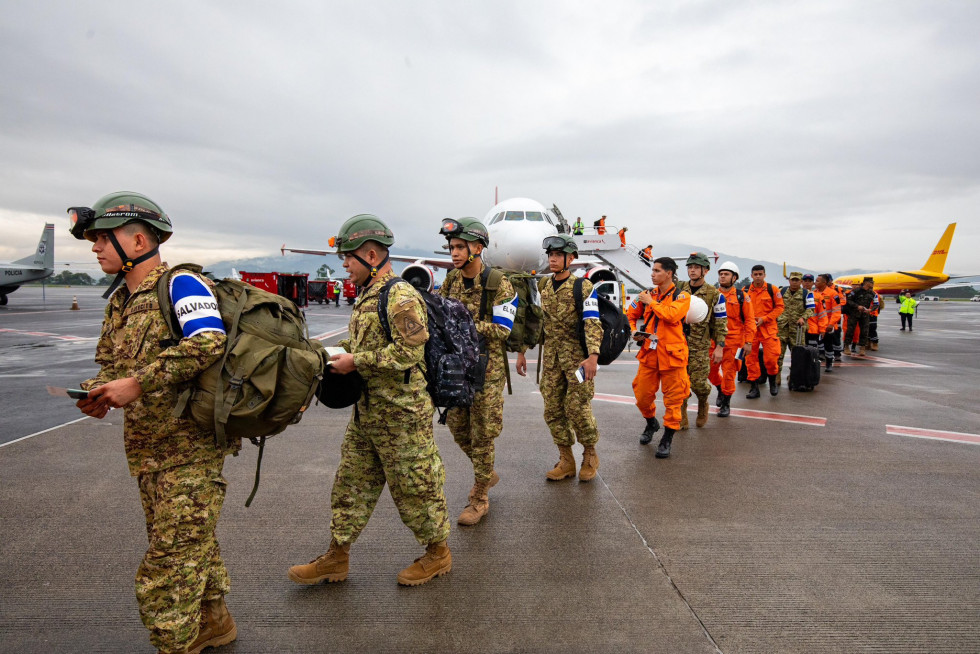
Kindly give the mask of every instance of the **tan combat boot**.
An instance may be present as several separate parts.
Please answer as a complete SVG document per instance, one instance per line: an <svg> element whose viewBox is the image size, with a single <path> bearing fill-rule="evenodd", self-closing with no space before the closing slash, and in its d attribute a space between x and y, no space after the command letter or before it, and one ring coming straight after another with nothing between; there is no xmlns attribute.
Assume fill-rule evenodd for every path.
<svg viewBox="0 0 980 654"><path fill-rule="evenodd" d="M342 545L332 539L330 546L327 552L309 563L304 565L296 565L291 567L288 572L289 579L299 584L315 584L322 581L337 582L345 580L348 574L349 566L349 554L350 544Z"/></svg>
<svg viewBox="0 0 980 654"><path fill-rule="evenodd" d="M696 422L696 427L700 428L704 426L708 420L709 410L707 397L703 398L698 397L698 410Z"/></svg>
<svg viewBox="0 0 980 654"><path fill-rule="evenodd" d="M878 351L878 343L871 343L870 345L870 349L873 351Z"/></svg>
<svg viewBox="0 0 980 654"><path fill-rule="evenodd" d="M857 356L860 357L866 357L866 348L863 346L859 346L859 348Z"/></svg>
<svg viewBox="0 0 980 654"><path fill-rule="evenodd" d="M688 401L689 400L685 399L682 405L681 411L682 413L679 430L686 430L689 428L688 413L687 414L688 406Z"/></svg>
<svg viewBox="0 0 980 654"><path fill-rule="evenodd" d="M198 637L187 649L187 654L197 654L207 647L217 647L231 643L237 638L237 628L234 620L228 610L223 597L217 599L202 601L201 606L202 617Z"/></svg>
<svg viewBox="0 0 980 654"><path fill-rule="evenodd" d="M599 458L596 451L595 446L584 446L584 449L582 465L579 471L579 478L580 482L589 482L595 477L599 466Z"/></svg>
<svg viewBox="0 0 980 654"><path fill-rule="evenodd" d="M423 584L438 576L444 575L452 570L452 559L450 550L446 540L441 542L429 544L424 555L416 559L414 563L400 572L397 577L398 585L415 586Z"/></svg>
<svg viewBox="0 0 980 654"><path fill-rule="evenodd" d="M560 459L552 470L548 472L546 476L548 480L556 481L575 476L576 472L575 460L570 446L559 446Z"/></svg>
<svg viewBox="0 0 980 654"><path fill-rule="evenodd" d="M468 497L468 503L458 518L458 523L465 526L477 525L489 510L488 491L492 481L480 482L475 483Z"/></svg>

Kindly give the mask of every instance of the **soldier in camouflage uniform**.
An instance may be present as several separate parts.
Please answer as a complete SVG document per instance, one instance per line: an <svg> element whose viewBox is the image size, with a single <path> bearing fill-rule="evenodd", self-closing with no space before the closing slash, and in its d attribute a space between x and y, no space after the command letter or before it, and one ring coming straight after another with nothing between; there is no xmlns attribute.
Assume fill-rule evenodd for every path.
<svg viewBox="0 0 980 654"><path fill-rule="evenodd" d="M308 564L290 567L288 577L299 584L342 581L348 576L350 548L366 525L386 483L404 524L410 528L418 542L427 549L424 555L399 573L397 580L402 585L417 586L452 570L452 558L447 542L450 526L444 492L445 470L433 436L433 404L426 389L424 351L428 339L426 303L408 282L395 283L389 291L386 310L391 332L390 341L382 326L378 307L381 288L393 277L387 248L395 242L391 230L376 216L361 213L345 222L335 240L351 280L361 288L349 322L349 338L339 343L348 353L333 356L329 365L333 374L347 374L357 370L364 379L364 391L355 406L346 431L331 496L332 513L330 550Z"/></svg>
<svg viewBox="0 0 980 654"><path fill-rule="evenodd" d="M796 345L798 328L802 329L804 340L801 345L805 344L805 337L808 320L815 315L816 304L813 294L802 286L803 282L803 274L795 271L789 273L789 286L781 290L784 303L784 312L777 317L778 333L781 348L778 362L779 368L776 384L781 385L781 373L786 350Z"/></svg>
<svg viewBox="0 0 980 654"><path fill-rule="evenodd" d="M226 336L210 281L186 270L175 274L170 283L171 307L159 307L156 286L168 269L161 261L158 245L172 235L171 221L156 203L137 193L119 192L104 197L92 208L70 208L73 236L90 239L103 271L126 283L110 297L96 354L99 373L81 385L90 395L76 404L86 415L102 419L110 408L124 407L124 443L131 475L137 477L149 544L136 576L136 593L142 621L150 631L150 639L160 652L195 652L234 641L238 631L223 599L231 586L214 532L227 487L222 472L224 457L240 448L240 440L233 440L225 450L216 448L213 432L172 413L183 385L223 357ZM161 311L176 311L183 337L175 343Z"/></svg>
<svg viewBox="0 0 980 654"><path fill-rule="evenodd" d="M444 220L440 233L447 238L454 269L449 272L439 291L442 296L461 301L473 316L481 343L481 357L486 356L486 370L482 390L476 393L471 407L453 407L448 410L447 424L456 442L471 461L474 469L474 485L468 496L468 503L458 519L459 524L470 526L478 523L489 510L488 490L500 480L494 469L494 440L502 430L505 367L508 363L505 344L514 322L518 299L513 287L500 271L492 271L483 264L481 254L489 239L487 228L474 218ZM484 301L484 283L497 289Z"/></svg>
<svg viewBox="0 0 980 654"><path fill-rule="evenodd" d="M844 338L844 344L849 345L853 342L855 328L860 328L860 339L858 356L862 357L866 356L866 350L869 340L869 324L870 314L876 302L876 295L874 289L874 282L872 277L864 277L861 286L855 289L847 295L846 308L848 321L847 328ZM848 356L855 356L849 349Z"/></svg>
<svg viewBox="0 0 980 654"><path fill-rule="evenodd" d="M547 237L542 244L548 255L549 268L553 275L541 279L538 286L544 317L543 367L540 388L544 401L544 417L559 451L560 459L553 469L547 473L547 479L555 481L575 476L576 467L571 448L576 440L584 446L583 460L579 476L580 481L587 482L593 479L599 466L599 460L595 448L599 435L590 403L594 395L594 379L602 336L597 300L591 284L587 279L582 282L583 309L581 319L575 305L573 289L576 277L567 270L579 251L572 235L559 234ZM587 351L583 349L578 333L578 321L583 319ZM526 359L523 353L518 356L517 371L526 374ZM576 372L584 367L583 382L576 380Z"/></svg>
<svg viewBox="0 0 980 654"><path fill-rule="evenodd" d="M708 379L712 361L717 365L723 360L725 342L728 331L725 299L718 289L705 281L705 275L710 269L710 263L706 255L697 251L687 258L687 270L690 281L678 283L678 290L689 292L692 296L701 298L709 308L709 316L701 322L689 325L686 331L689 353L687 368L692 392L698 397L698 412L696 427L705 426L709 413L708 401L711 389L711 385ZM682 409L680 430L688 429L687 400L685 400ZM710 354L713 341L716 345L713 356Z"/></svg>

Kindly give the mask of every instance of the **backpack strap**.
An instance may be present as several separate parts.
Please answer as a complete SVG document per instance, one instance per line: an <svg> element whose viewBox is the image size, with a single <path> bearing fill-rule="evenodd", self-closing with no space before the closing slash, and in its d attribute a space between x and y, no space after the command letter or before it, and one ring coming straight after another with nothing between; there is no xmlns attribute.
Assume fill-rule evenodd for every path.
<svg viewBox="0 0 980 654"><path fill-rule="evenodd" d="M496 293L499 289L501 280L504 278L503 272L497 269L485 267L481 274L481 284L483 288L481 298L479 318L480 321L484 320L488 314L492 313L492 306Z"/></svg>
<svg viewBox="0 0 980 654"><path fill-rule="evenodd" d="M384 283L379 293L378 308L378 313L382 328L389 342L393 342L392 334L387 312L388 298L392 287L399 282L407 282L402 278L396 276ZM405 369L404 383L409 384L412 367Z"/></svg>
<svg viewBox="0 0 980 654"><path fill-rule="evenodd" d="M743 310L744 302L744 295L741 289L736 289L736 296L739 306L740 322L744 323L744 308Z"/></svg>
<svg viewBox="0 0 980 654"><path fill-rule="evenodd" d="M573 289L573 295L578 321L576 330L578 334L580 345L586 357L588 357L588 345L585 337L584 320L584 293L583 288L585 279L578 277L574 280Z"/></svg>

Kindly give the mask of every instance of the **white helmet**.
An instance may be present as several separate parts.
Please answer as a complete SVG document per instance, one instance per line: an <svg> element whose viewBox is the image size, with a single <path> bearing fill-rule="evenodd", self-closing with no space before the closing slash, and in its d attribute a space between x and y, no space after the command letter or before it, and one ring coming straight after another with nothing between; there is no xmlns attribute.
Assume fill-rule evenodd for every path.
<svg viewBox="0 0 980 654"><path fill-rule="evenodd" d="M706 303L699 297L692 295L689 311L684 321L686 324L695 324L700 323L706 319L709 311Z"/></svg>
<svg viewBox="0 0 980 654"><path fill-rule="evenodd" d="M718 272L725 270L729 271L733 273L736 279L740 278L739 268L734 262L730 261L726 261L718 268Z"/></svg>

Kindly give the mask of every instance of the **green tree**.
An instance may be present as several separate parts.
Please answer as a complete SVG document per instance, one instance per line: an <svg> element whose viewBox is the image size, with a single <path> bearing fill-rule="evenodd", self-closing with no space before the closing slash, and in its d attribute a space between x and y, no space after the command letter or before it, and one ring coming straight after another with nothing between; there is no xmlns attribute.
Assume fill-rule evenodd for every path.
<svg viewBox="0 0 980 654"><path fill-rule="evenodd" d="M334 273L334 269L330 268L327 264L323 264L317 269L316 276L317 279L327 279L331 277Z"/></svg>
<svg viewBox="0 0 980 654"><path fill-rule="evenodd" d="M85 286L94 285L95 281L88 273L80 272L74 272L66 270L51 277L49 283L57 285L78 285Z"/></svg>

